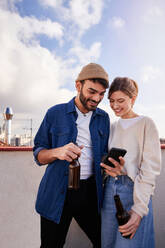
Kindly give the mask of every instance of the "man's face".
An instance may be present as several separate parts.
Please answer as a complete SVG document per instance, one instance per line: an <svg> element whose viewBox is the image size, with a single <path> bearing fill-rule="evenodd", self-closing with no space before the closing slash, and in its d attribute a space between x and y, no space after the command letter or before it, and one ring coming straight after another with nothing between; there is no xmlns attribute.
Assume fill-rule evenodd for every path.
<svg viewBox="0 0 165 248"><path fill-rule="evenodd" d="M79 102L78 106L80 110L81 111L85 113L96 109L98 105L101 101L103 98L106 91L106 89L100 83L91 81L92 80L85 80L84 84L80 83L82 82L77 82L76 85L78 93L78 98Z"/></svg>

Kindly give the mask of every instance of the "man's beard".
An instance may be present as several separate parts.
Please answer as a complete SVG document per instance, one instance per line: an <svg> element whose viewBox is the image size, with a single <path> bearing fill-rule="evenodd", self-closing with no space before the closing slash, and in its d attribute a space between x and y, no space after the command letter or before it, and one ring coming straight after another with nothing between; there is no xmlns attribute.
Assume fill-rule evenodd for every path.
<svg viewBox="0 0 165 248"><path fill-rule="evenodd" d="M96 101L89 99L91 98L86 98L83 93L82 91L83 87L82 86L79 97L80 101L84 108L88 111L92 111L96 109L98 104L99 104L100 102L101 101L97 102ZM97 105L95 106L91 106L90 108L87 104L88 101L94 101L92 102L97 103Z"/></svg>

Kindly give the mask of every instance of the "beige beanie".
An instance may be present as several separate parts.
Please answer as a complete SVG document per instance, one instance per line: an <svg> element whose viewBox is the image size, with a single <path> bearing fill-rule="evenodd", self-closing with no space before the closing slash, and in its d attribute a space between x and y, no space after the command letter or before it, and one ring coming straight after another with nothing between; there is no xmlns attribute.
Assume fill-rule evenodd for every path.
<svg viewBox="0 0 165 248"><path fill-rule="evenodd" d="M107 72L105 71L101 65L94 63L89 63L89 64L83 67L76 80L77 81L79 81L89 79L93 79L98 78L106 80L107 84L107 88L109 85L109 80Z"/></svg>

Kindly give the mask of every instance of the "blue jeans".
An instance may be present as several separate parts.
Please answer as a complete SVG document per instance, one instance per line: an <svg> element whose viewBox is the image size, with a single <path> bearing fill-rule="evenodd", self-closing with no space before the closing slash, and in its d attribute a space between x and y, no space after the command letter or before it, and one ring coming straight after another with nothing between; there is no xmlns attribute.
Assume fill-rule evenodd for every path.
<svg viewBox="0 0 165 248"><path fill-rule="evenodd" d="M130 210L133 204L133 190L134 184L132 180L127 176L118 176L117 180L114 178L109 176L106 180L104 190L104 198L102 211L101 215L102 225L101 235L102 237L102 248L154 248L155 246L154 234L153 219L152 200L150 200L149 205L149 211L148 215L143 217L139 226L133 238L134 239L129 239L123 238L118 229L118 225L115 214L116 214L116 210L114 200L114 195L118 193L125 209L128 211Z"/></svg>

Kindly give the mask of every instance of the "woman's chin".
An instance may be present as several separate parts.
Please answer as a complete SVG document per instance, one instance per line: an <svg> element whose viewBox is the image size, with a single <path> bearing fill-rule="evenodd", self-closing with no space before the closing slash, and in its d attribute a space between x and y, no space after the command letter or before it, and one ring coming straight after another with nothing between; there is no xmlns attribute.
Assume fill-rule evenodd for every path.
<svg viewBox="0 0 165 248"><path fill-rule="evenodd" d="M122 115L122 113L116 113L115 114L117 117L121 117Z"/></svg>

